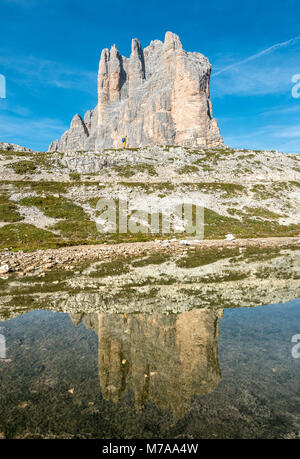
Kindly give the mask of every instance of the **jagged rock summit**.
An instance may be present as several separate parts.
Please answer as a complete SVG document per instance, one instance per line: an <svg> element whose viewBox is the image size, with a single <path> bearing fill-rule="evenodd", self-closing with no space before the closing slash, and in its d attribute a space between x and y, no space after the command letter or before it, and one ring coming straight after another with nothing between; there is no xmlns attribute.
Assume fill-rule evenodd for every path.
<svg viewBox="0 0 300 459"><path fill-rule="evenodd" d="M69 152L76 150L92 151L107 148L120 148L123 135L128 136L128 146L137 147L154 144L166 145L178 145L196 147L212 147L223 145L216 119L213 118L209 89L211 66L208 59L200 53L184 51L179 37L171 32L166 32L165 41L154 40L143 50L137 38L132 40L132 50L129 58L120 55L115 44L111 49L103 49L99 65L98 80L98 104L96 108L87 112L83 120L77 113L71 123L70 129L63 134L62 138L51 143L49 151Z"/></svg>

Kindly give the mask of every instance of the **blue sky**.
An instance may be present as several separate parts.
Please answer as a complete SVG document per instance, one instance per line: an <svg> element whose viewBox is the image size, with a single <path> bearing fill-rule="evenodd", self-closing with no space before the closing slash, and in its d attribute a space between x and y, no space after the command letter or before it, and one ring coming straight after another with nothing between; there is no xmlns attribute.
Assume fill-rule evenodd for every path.
<svg viewBox="0 0 300 459"><path fill-rule="evenodd" d="M59 137L67 129L74 114L78 112L82 115L97 104L97 91L96 82L99 59L102 48L117 44L119 51L126 56L130 55L131 38L138 37L143 47L147 46L152 39L163 39L167 29L180 35L185 50L201 52L209 58L212 65L211 94L215 116L218 120L225 143L235 148L276 149L287 152L300 152L300 98L292 97L293 75L300 75L300 0L265 1L259 0L204 0L141 1L109 0L10 0L0 0L0 73L6 77L6 99L0 98L0 140L16 143L39 150L46 150L50 142Z"/></svg>

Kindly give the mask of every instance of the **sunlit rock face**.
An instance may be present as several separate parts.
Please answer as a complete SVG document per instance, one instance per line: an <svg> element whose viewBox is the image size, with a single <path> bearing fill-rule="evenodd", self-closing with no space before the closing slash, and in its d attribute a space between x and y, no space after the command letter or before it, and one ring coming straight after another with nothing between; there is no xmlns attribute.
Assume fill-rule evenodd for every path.
<svg viewBox="0 0 300 459"><path fill-rule="evenodd" d="M92 111L88 111L83 121L77 114L72 121L71 128L62 137L60 141L51 142L50 151L96 150L103 148L117 148L121 146L121 139L126 134L128 138L128 146L133 147L155 144L180 145L200 147L211 147L223 145L216 120L213 117L209 89L211 66L207 58L198 52L187 52L183 50L179 36L167 31L164 42L155 39L144 50L137 39L132 39L131 57L127 58L119 54L117 47L113 45L111 49L102 49L98 74L98 106Z"/></svg>
<svg viewBox="0 0 300 459"><path fill-rule="evenodd" d="M154 315L134 314L127 315L103 314L98 314L98 360L101 391L104 397L117 403L123 394L129 391L134 392L136 409L141 410L146 402L152 402L162 410L171 410L175 417L182 417L189 409L191 400L196 396L210 393L215 390L221 379L218 357L218 345L217 340L219 333L218 318L222 316L223 311L203 310L194 310L181 314L176 315L152 314Z"/></svg>

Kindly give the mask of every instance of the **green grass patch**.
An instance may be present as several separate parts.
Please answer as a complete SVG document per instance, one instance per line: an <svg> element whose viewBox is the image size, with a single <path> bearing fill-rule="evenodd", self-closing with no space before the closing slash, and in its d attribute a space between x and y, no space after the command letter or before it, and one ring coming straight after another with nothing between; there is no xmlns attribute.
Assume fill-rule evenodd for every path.
<svg viewBox="0 0 300 459"><path fill-rule="evenodd" d="M176 172L181 175L197 173L199 172L199 168L197 166L191 165L186 165L181 168L177 169L177 171Z"/></svg>
<svg viewBox="0 0 300 459"><path fill-rule="evenodd" d="M4 181L2 184L12 186L20 191L30 191L34 192L38 194L51 194L55 193L60 194L66 193L70 188L74 186L78 186L78 184L67 182L31 181Z"/></svg>
<svg viewBox="0 0 300 459"><path fill-rule="evenodd" d="M45 272L45 275L40 277L41 276L35 275L31 275L20 278L18 278L18 282L27 284L28 283L52 283L56 281L60 282L64 282L66 280L74 276L74 272L62 269L52 269L50 270ZM77 264L76 266L76 271L77 269Z"/></svg>
<svg viewBox="0 0 300 459"><path fill-rule="evenodd" d="M244 218L252 218L254 217L265 220L277 220L281 217L283 217L283 215L278 214L267 209L262 207L248 207L246 206L241 209L231 208L227 209L227 211L230 215L234 216L238 216Z"/></svg>
<svg viewBox="0 0 300 459"><path fill-rule="evenodd" d="M149 276L145 278L144 276L140 281L133 283L131 283L126 286L125 286L121 288L126 288L126 287L130 288L135 287L139 287L155 285L172 285L178 283L178 279L175 278L171 276L162 276L162 275L158 278Z"/></svg>
<svg viewBox="0 0 300 459"><path fill-rule="evenodd" d="M92 208L96 208L98 202L101 198L100 196L98 197L92 198L86 201L87 205L88 203Z"/></svg>
<svg viewBox="0 0 300 459"><path fill-rule="evenodd" d="M223 160L227 158L233 154L235 154L235 151L231 149L221 148L217 148L213 149L204 149L200 152L203 156L194 161L194 164L202 167L203 171L204 169L205 163L208 163L216 165L218 162ZM196 150L192 150L191 153L194 154L198 154L200 153ZM208 167L208 165L205 166Z"/></svg>
<svg viewBox="0 0 300 459"><path fill-rule="evenodd" d="M14 247L12 248L33 249L38 249L44 247L49 247L49 244L54 242L58 238L52 232L37 228L33 225L21 223L17 223L15 224L10 224L6 225L0 229L0 248L7 248Z"/></svg>
<svg viewBox="0 0 300 459"><path fill-rule="evenodd" d="M105 185L100 185L96 183L92 182L82 181L67 182L47 181L29 181L2 181L1 184L7 187L13 187L20 191L25 192L34 192L38 194L65 194L71 189L75 187L85 187L87 188L97 186L99 190L105 188Z"/></svg>
<svg viewBox="0 0 300 459"><path fill-rule="evenodd" d="M150 164L139 164L135 165L117 166L115 166L112 168L118 175L123 176L128 178L133 176L139 173L143 173L147 174L151 176L156 176L158 175L156 171L154 166Z"/></svg>
<svg viewBox="0 0 300 459"><path fill-rule="evenodd" d="M15 152L10 155L22 156L26 156L27 159L8 164L6 166L14 170L15 173L20 174L31 174L35 173L39 169L46 170L50 170L53 165L52 157L52 153L27 153L19 155Z"/></svg>
<svg viewBox="0 0 300 459"><path fill-rule="evenodd" d="M132 266L135 267L143 267L149 265L158 265L163 263L169 260L170 259L170 255L168 254L158 253L149 256L145 258L137 260L132 262Z"/></svg>
<svg viewBox="0 0 300 459"><path fill-rule="evenodd" d="M32 153L24 151L19 151L21 152L15 151L12 149L8 149L10 150L0 150L0 155L12 159L10 158L17 157L28 157L32 155Z"/></svg>
<svg viewBox="0 0 300 459"><path fill-rule="evenodd" d="M203 283L213 283L230 282L243 280L247 278L248 277L246 273L243 273L235 271L226 270L226 271L219 275L211 275L201 279L202 284Z"/></svg>
<svg viewBox="0 0 300 459"><path fill-rule="evenodd" d="M258 261L258 262L270 260L270 259L275 258L280 255L281 248L274 248L252 247L247 247L246 251L242 253L244 254L240 257L240 259L247 260L251 262L253 262Z"/></svg>
<svg viewBox="0 0 300 459"><path fill-rule="evenodd" d="M223 238L226 234L231 233L238 237L242 238L251 237L251 238L276 236L281 237L288 237L300 235L300 224L294 224L287 226L281 225L274 220L257 220L250 217L246 216L241 220L231 217L225 217L209 209L204 209L204 232L205 238L211 239L214 238Z"/></svg>
<svg viewBox="0 0 300 459"><path fill-rule="evenodd" d="M110 276L114 276L124 274L130 271L131 267L127 260L123 257L119 257L109 262L104 262L97 266L96 271L90 272L89 276L93 278L100 278Z"/></svg>
<svg viewBox="0 0 300 459"><path fill-rule="evenodd" d="M12 169L15 173L20 174L32 174L36 172L37 168L36 162L25 160L24 161L20 161L8 164L6 166Z"/></svg>
<svg viewBox="0 0 300 459"><path fill-rule="evenodd" d="M298 188L300 188L300 182L294 181L289 182L290 184L297 187Z"/></svg>
<svg viewBox="0 0 300 459"><path fill-rule="evenodd" d="M185 256L181 258L176 261L176 265L181 268L194 268L210 264L215 262L221 259L237 256L239 252L238 248L224 248L222 251L217 248L213 249L202 249L194 251L195 252L190 252Z"/></svg>
<svg viewBox="0 0 300 459"><path fill-rule="evenodd" d="M89 220L83 219L85 220L66 220L60 221L53 226L53 229L59 231L64 238L75 241L85 240L86 241L94 241L98 239L99 241L103 240L103 236L98 231L95 222Z"/></svg>
<svg viewBox="0 0 300 459"><path fill-rule="evenodd" d="M171 191L175 190L175 186L173 183L169 182L148 183L142 182L125 182L123 181L118 183L120 183L120 185L130 188L135 189L140 189L146 193L150 193L158 191Z"/></svg>
<svg viewBox="0 0 300 459"><path fill-rule="evenodd" d="M79 173L73 172L69 174L69 176L71 180L80 181L81 177Z"/></svg>
<svg viewBox="0 0 300 459"><path fill-rule="evenodd" d="M183 183L182 185L190 191L200 191L204 192L213 193L218 192L224 194L229 197L236 195L245 194L247 193L247 189L243 185L231 183L207 182L200 182L198 183Z"/></svg>
<svg viewBox="0 0 300 459"><path fill-rule="evenodd" d="M256 273L256 277L260 279L267 279L271 277L273 277L277 279L285 280L289 279L298 280L300 279L300 276L294 272L291 272L285 268L260 267Z"/></svg>
<svg viewBox="0 0 300 459"><path fill-rule="evenodd" d="M276 220L282 216L265 208L259 207L243 207L243 210L248 217L252 216L253 217L260 217L266 219L276 219Z"/></svg>
<svg viewBox="0 0 300 459"><path fill-rule="evenodd" d="M81 207L75 204L69 200L63 197L58 198L53 196L40 197L32 196L24 198L20 201L21 204L27 206L34 206L38 208L46 215L53 218L60 218L74 220L86 220L89 218L85 213Z"/></svg>
<svg viewBox="0 0 300 459"><path fill-rule="evenodd" d="M255 194L255 198L258 200L267 200L272 198L277 197L283 192L291 191L290 190L294 189L291 187L297 183L292 181L290 182L271 182L273 183L267 185L261 184L256 184L252 186L251 191Z"/></svg>
<svg viewBox="0 0 300 459"><path fill-rule="evenodd" d="M13 202L9 200L7 196L3 194L4 195L0 195L0 221L7 222L17 222L22 220L24 218L18 213L17 209L17 205Z"/></svg>

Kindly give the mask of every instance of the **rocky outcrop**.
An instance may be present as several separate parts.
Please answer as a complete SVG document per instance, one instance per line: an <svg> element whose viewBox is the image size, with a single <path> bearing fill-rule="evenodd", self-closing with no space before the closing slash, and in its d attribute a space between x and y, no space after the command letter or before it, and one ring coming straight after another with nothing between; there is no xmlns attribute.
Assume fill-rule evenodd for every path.
<svg viewBox="0 0 300 459"><path fill-rule="evenodd" d="M85 123L79 114L77 114L72 118L70 129L64 133L60 141L55 141L51 143L50 147L50 151L61 150L59 151L76 150L84 150L85 148L84 144L89 135L88 129Z"/></svg>
<svg viewBox="0 0 300 459"><path fill-rule="evenodd" d="M7 151L24 152L34 152L31 149L14 144L10 143L0 142L0 151Z"/></svg>
<svg viewBox="0 0 300 459"><path fill-rule="evenodd" d="M52 151L99 150L106 148L117 148L121 146L121 138L127 134L129 147L135 147L153 144L194 146L199 147L211 147L224 145L219 133L217 122L213 117L209 89L211 66L207 58L197 52L187 52L183 50L179 37L171 32L166 32L164 43L158 40L153 41L143 50L138 40L133 38L130 58L120 55L116 46L102 51L99 65L98 80L98 105L93 111L88 111L83 120L76 114L72 121L70 130L63 134L61 140L52 142L48 150Z"/></svg>

